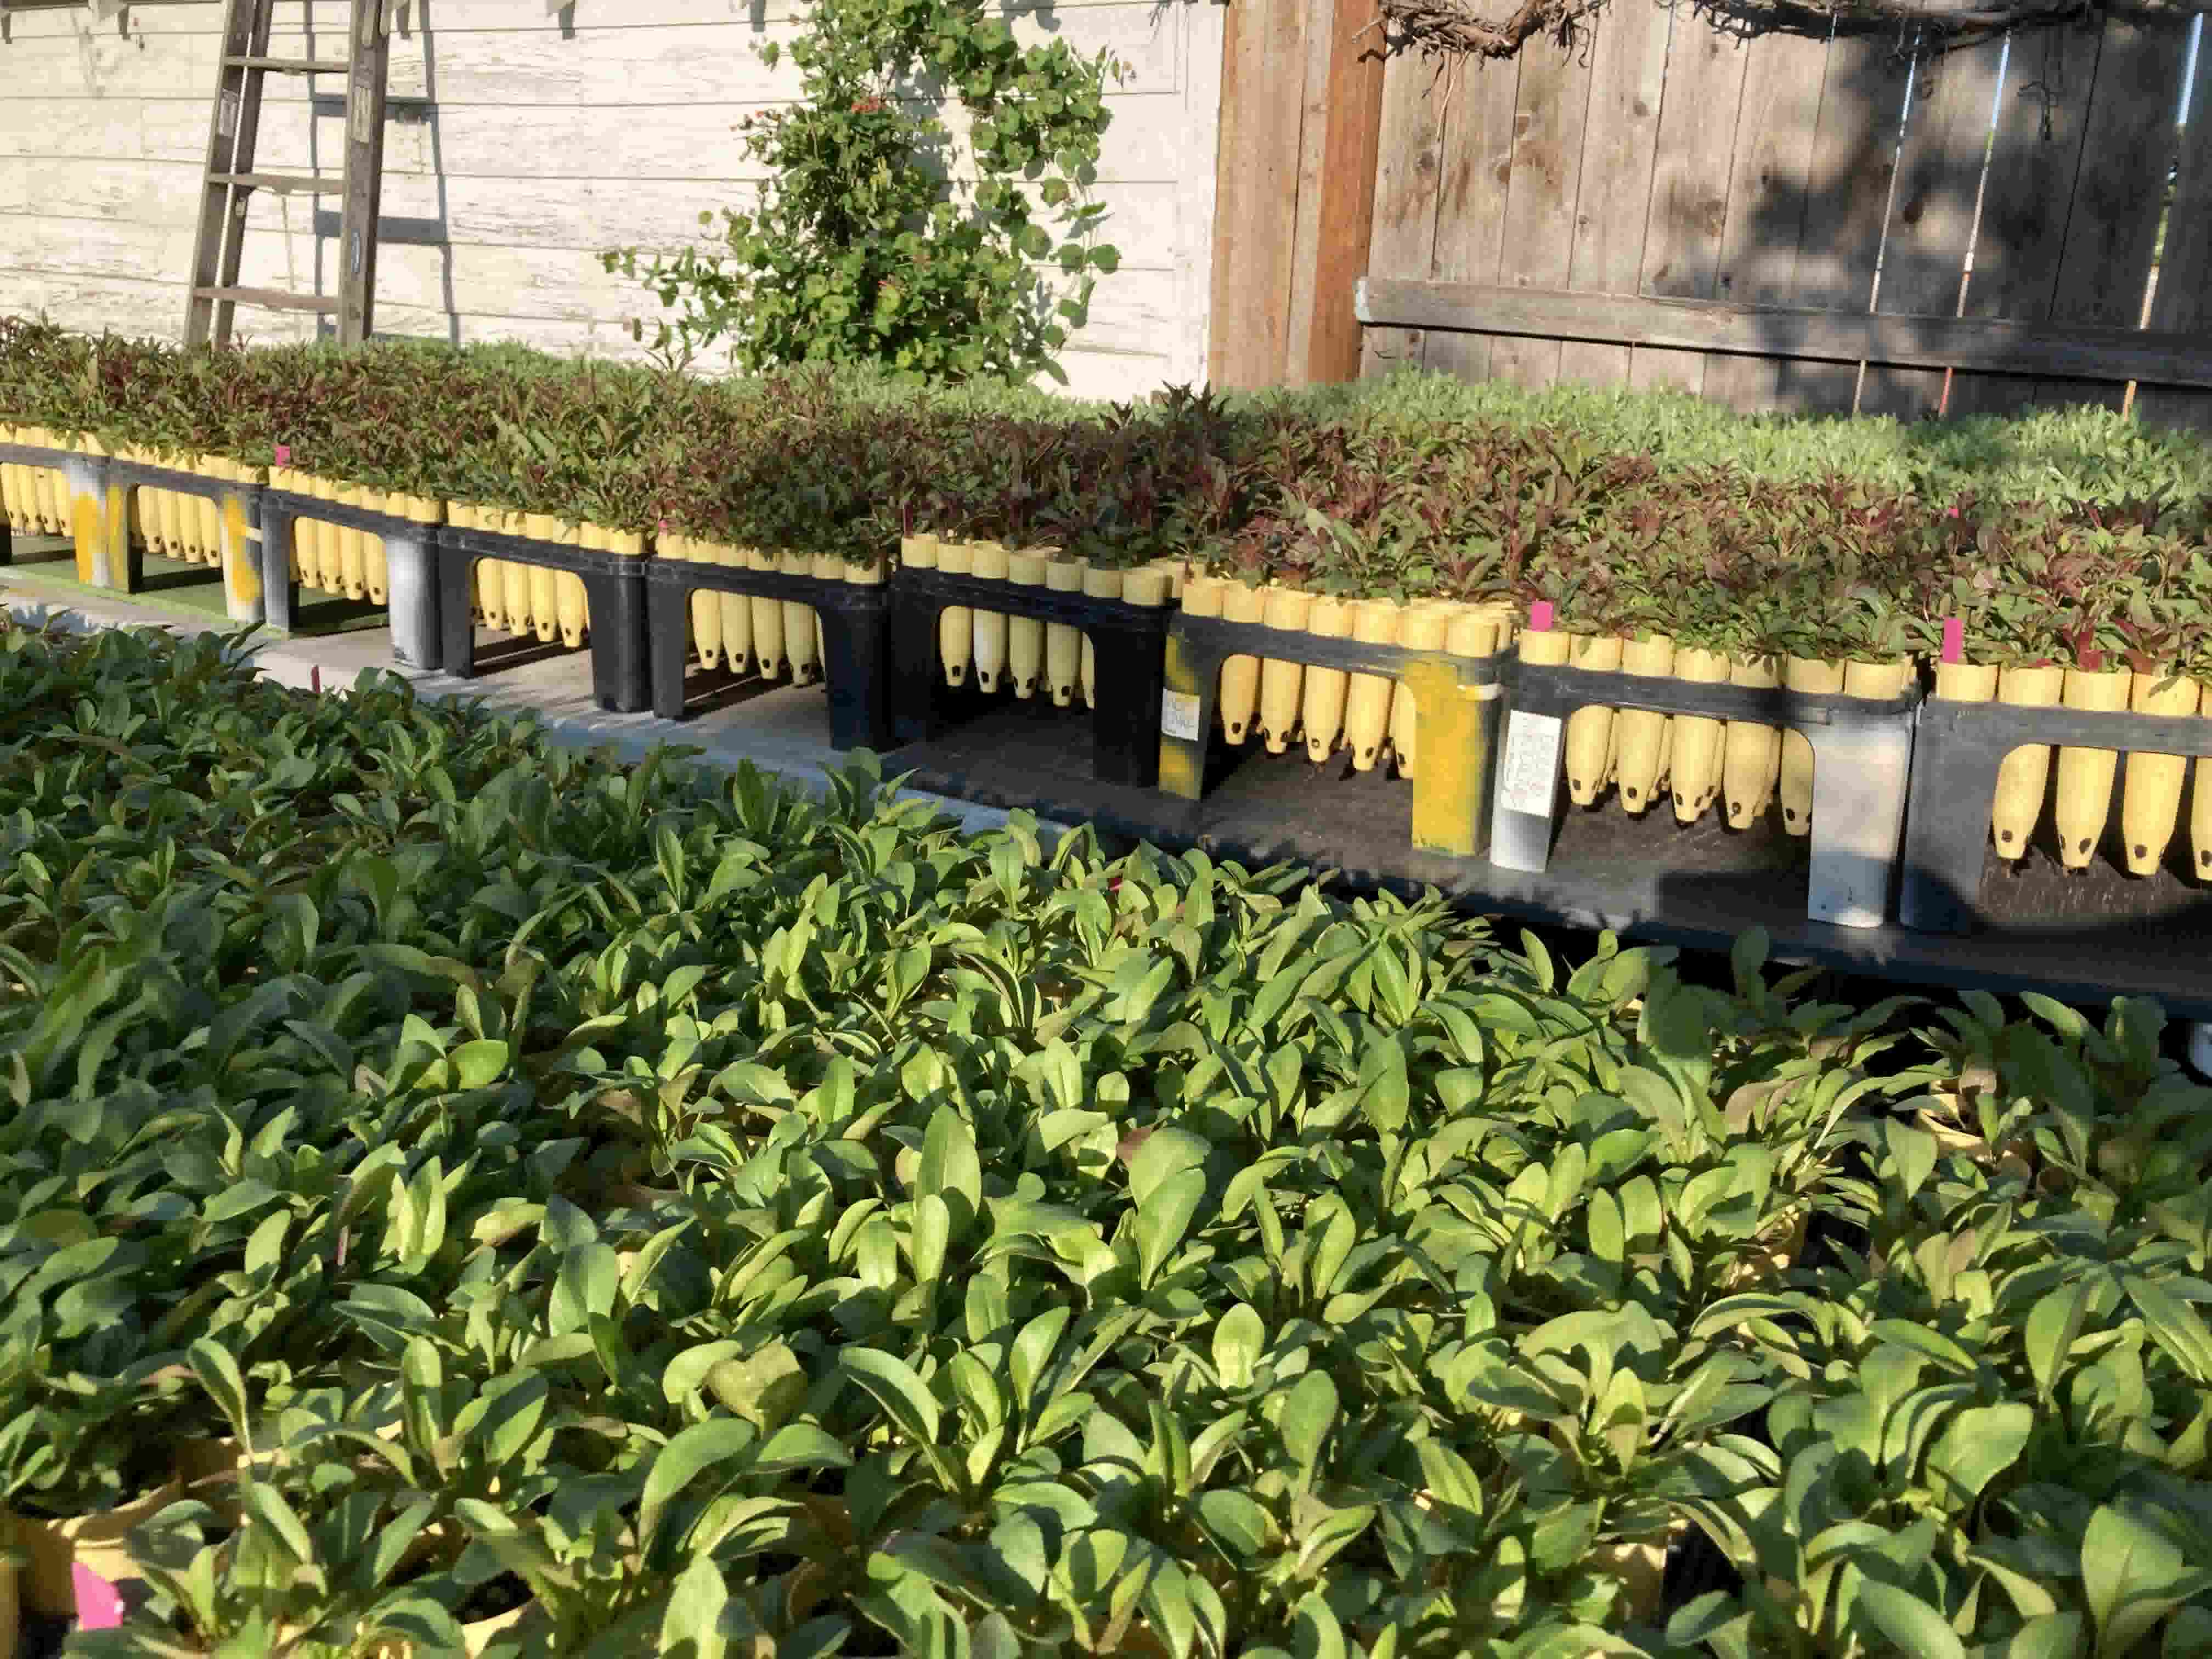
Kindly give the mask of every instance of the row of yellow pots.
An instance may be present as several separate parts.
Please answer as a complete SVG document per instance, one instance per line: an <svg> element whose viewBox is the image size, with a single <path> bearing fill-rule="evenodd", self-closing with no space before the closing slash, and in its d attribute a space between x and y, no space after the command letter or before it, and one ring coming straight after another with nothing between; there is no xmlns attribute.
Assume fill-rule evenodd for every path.
<svg viewBox="0 0 2212 1659"><path fill-rule="evenodd" d="M388 601L387 562L381 537L304 516L294 521L292 544L287 551L293 577L302 584L349 599L382 605ZM437 524L444 516L442 503L424 498L371 489L287 467L270 470L270 481L274 487L311 498L354 508L384 513L426 526Z"/></svg>
<svg viewBox="0 0 2212 1659"><path fill-rule="evenodd" d="M1593 706L1578 710L1567 721L1563 750L1571 797L1577 805L1595 805L1608 786L1615 789L1623 811L1638 816L1663 796L1670 799L1677 822L1694 823L1719 801L1731 826L1743 830L1759 820L1779 796L1786 830L1800 836L1810 832L1814 755L1804 736L1766 725ZM1527 661L1711 684L1889 699L1903 695L1912 683L1912 662L1832 661L1798 658L1741 659L1678 644L1664 635L1637 639L1557 631L1522 635L1521 655Z"/></svg>
<svg viewBox="0 0 2212 1659"><path fill-rule="evenodd" d="M557 641L572 649L581 646L589 637L589 600L580 576L508 560L477 559L472 568L471 612L474 621L519 638L533 637L545 644ZM447 520L454 526L635 558L645 556L642 533L617 531L592 524L449 500L444 504Z"/></svg>
<svg viewBox="0 0 2212 1659"><path fill-rule="evenodd" d="M1255 730L1269 753L1280 754L1302 737L1310 761L1319 764L1346 747L1355 771L1371 771L1389 745L1402 776L1413 775L1419 737L1413 701L1406 686L1389 677L1238 654L1225 660L1220 674L1217 708L1219 727L1231 744L1242 745ZM1343 600L1280 586L1261 587L1231 580L1192 577L1183 590L1183 609L1189 614L1310 634L1319 639L1401 647L1474 659L1493 657L1512 640L1514 621L1509 607L1432 599L1401 604L1383 599Z"/></svg>
<svg viewBox="0 0 2212 1659"><path fill-rule="evenodd" d="M702 667L774 680L788 675L794 684L805 684L823 678L827 656L822 621L816 609L799 602L702 590L692 592L690 609L691 649ZM656 555L664 559L865 585L880 585L884 574L878 563L849 564L837 556L742 548L683 535L662 534L656 542Z"/></svg>
<svg viewBox="0 0 2212 1659"><path fill-rule="evenodd" d="M2183 717L2212 710L2198 682L2163 668L2148 672L2039 667L2001 669L1961 663L1939 664L1936 696L1954 701ZM2126 759L2121 812L2126 866L2133 875L2148 875L2157 872L2176 831L2189 762L2182 757L2131 752ZM2121 757L2113 750L2070 747L2057 749L2054 823L2065 867L2079 869L2090 864L2109 822L2112 793ZM2022 856L2042 817L2053 757L2049 745L2016 749L2003 760L1992 805L1991 831L1998 853L2010 860ZM2212 782L2200 763L2191 811L2191 850L2199 870L2212 871Z"/></svg>
<svg viewBox="0 0 2212 1659"><path fill-rule="evenodd" d="M13 532L27 535L65 536L72 534L74 520L69 482L60 469L0 462L0 508ZM0 443L52 449L73 447L64 436L39 427L0 425Z"/></svg>
<svg viewBox="0 0 2212 1659"><path fill-rule="evenodd" d="M219 568L223 563L223 528L221 506L213 498L141 484L128 490L130 538L156 556ZM191 473L212 481L238 483L258 483L259 471L220 457L125 446L110 452L116 459Z"/></svg>
<svg viewBox="0 0 2212 1659"><path fill-rule="evenodd" d="M1010 687L1018 699L1032 699L1042 688L1058 707L1095 702L1095 649L1086 633L1073 625L1045 623L969 606L946 606L939 617L939 658L946 684L957 687L970 683L986 693ZM1049 546L1011 550L994 541L967 541L921 534L901 540L901 562L909 567L1151 607L1171 604L1183 590L1182 562L1164 558L1133 570L1102 569Z"/></svg>

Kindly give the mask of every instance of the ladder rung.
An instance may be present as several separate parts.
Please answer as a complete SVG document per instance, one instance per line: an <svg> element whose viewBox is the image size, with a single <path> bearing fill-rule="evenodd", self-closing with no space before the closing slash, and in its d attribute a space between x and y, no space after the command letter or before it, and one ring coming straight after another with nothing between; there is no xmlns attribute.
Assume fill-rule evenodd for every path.
<svg viewBox="0 0 2212 1659"><path fill-rule="evenodd" d="M348 61L267 57L240 56L227 58L224 61L226 67L257 70L279 73L342 75L349 71L351 66Z"/></svg>
<svg viewBox="0 0 2212 1659"><path fill-rule="evenodd" d="M324 175L210 173L205 177L208 185L229 185L249 189L262 189L282 193L338 194L343 190L343 178Z"/></svg>
<svg viewBox="0 0 2212 1659"><path fill-rule="evenodd" d="M196 297L240 303L266 308L337 312L342 304L337 297L302 295L280 290L234 287L204 287L193 289Z"/></svg>

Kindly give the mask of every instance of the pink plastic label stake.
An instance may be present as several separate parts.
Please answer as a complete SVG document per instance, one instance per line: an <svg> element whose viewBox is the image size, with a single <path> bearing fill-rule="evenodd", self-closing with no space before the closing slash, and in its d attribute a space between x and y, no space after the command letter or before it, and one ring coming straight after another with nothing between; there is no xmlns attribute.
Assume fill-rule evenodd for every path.
<svg viewBox="0 0 2212 1659"><path fill-rule="evenodd" d="M1552 631L1554 619L1554 606L1552 601L1535 601L1531 605L1528 627L1531 632L1543 633Z"/></svg>
<svg viewBox="0 0 2212 1659"><path fill-rule="evenodd" d="M1954 617L1945 619L1943 623L1941 661L1948 664L1955 664L1962 661L1964 633L1962 619Z"/></svg>
<svg viewBox="0 0 2212 1659"><path fill-rule="evenodd" d="M291 453L289 447L286 445L276 445L274 449L274 465L280 466L287 466L290 464Z"/></svg>
<svg viewBox="0 0 2212 1659"><path fill-rule="evenodd" d="M74 1596L80 1628L103 1629L119 1627L125 1606L116 1587L80 1564L71 1564Z"/></svg>

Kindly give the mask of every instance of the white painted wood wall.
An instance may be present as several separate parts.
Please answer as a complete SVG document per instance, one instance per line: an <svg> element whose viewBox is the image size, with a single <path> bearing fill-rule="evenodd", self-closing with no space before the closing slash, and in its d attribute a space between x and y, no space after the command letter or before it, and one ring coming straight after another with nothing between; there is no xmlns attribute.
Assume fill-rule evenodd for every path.
<svg viewBox="0 0 2212 1659"><path fill-rule="evenodd" d="M701 210L744 205L753 186L734 127L745 115L797 94L795 70L763 65L755 46L793 33L792 0L580 0L550 18L544 0L409 0L394 30L391 93L399 103L387 130L382 213L432 240L384 242L380 253L377 331L470 341L510 339L557 351L634 357L628 319L659 313L641 286L602 270L599 251L629 243L674 248L698 238ZM88 7L12 15L0 51L0 314L40 313L73 329L179 338L216 73L221 6L207 3L135 3L103 22ZM1111 49L1132 71L1114 94L1095 194L1109 207L1104 237L1121 252L1121 270L1101 280L1088 323L1061 358L1072 392L1121 398L1204 378L1224 8L1210 0L1029 0L1008 14L1024 39L1061 30L1079 50ZM312 198L258 195L240 279L245 285L334 293L336 237L318 238ZM304 76L268 76L258 165L267 171L340 170L339 79L317 76L324 114L316 114ZM349 6L333 0L280 0L272 55L342 57ZM240 309L240 326L259 341L300 337L315 327L308 314Z"/></svg>

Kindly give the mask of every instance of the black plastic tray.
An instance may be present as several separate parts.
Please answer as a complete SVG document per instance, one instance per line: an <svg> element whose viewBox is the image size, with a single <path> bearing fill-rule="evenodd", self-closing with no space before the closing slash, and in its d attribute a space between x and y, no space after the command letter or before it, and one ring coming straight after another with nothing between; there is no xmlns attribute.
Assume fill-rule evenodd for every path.
<svg viewBox="0 0 2212 1659"><path fill-rule="evenodd" d="M1912 764L1911 797L1906 827L1899 916L1905 926L1929 933L1961 934L1994 927L2008 934L2018 924L1993 921L1980 897L1990 812L1998 775L2006 755L2021 746L2077 747L2212 758L2212 720L1929 698L1920 712Z"/></svg>
<svg viewBox="0 0 2212 1659"><path fill-rule="evenodd" d="M900 567L890 580L890 677L895 702L892 722L896 741L902 744L925 741L963 716L972 717L981 699L945 686L939 669L939 621L944 609L958 606L1080 629L1091 638L1094 663L1091 769L1100 781L1149 787L1157 779L1164 641L1176 607L1170 601L1156 607L932 569Z"/></svg>
<svg viewBox="0 0 2212 1659"><path fill-rule="evenodd" d="M885 647L890 610L887 583L857 584L792 574L655 556L644 561L653 710L661 719L683 720L686 713L684 686L690 595L703 590L805 604L821 617L832 749L889 749L893 740Z"/></svg>
<svg viewBox="0 0 2212 1659"><path fill-rule="evenodd" d="M448 525L435 530L438 604L443 671L462 679L474 677L476 671L471 596L473 564L479 559L493 559L574 574L581 579L590 603L593 698L603 710L636 713L650 707L645 572L649 557L622 555Z"/></svg>

